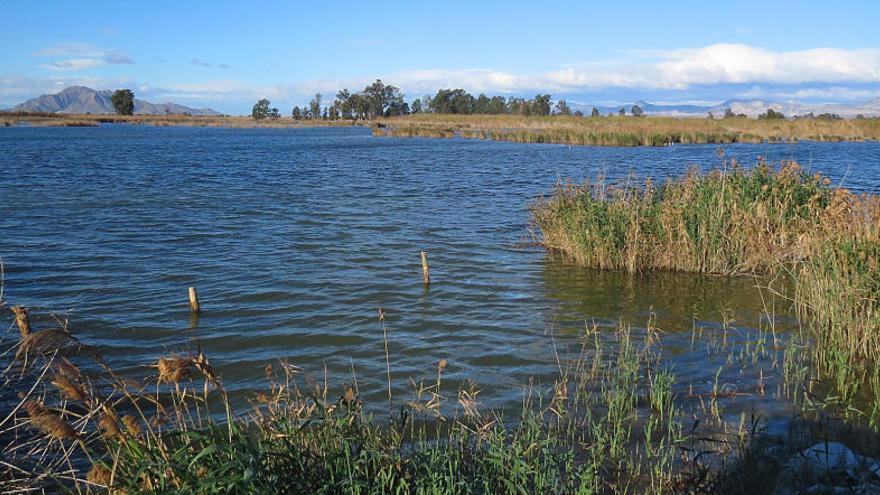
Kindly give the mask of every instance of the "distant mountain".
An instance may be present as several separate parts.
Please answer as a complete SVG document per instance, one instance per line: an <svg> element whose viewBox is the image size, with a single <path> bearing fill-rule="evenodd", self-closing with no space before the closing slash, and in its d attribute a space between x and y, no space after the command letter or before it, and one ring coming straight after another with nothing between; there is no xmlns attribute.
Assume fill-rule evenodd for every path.
<svg viewBox="0 0 880 495"><path fill-rule="evenodd" d="M860 115L867 117L880 117L880 97L864 103L847 105L843 104L814 104L792 101L780 102L761 100L729 100L716 105L654 104L641 100L634 103L642 108L646 114L655 115L689 117L705 117L710 111L717 117L722 116L728 107L736 114L745 114L751 117L764 113L769 109L783 113L786 117L800 116L812 113L816 115L824 113L833 113L845 118L850 118ZM613 107L607 106L580 104L573 104L572 107L588 114L594 106L604 115L609 113L616 114L620 107L624 107L628 115L631 111L633 104L622 105Z"/></svg>
<svg viewBox="0 0 880 495"><path fill-rule="evenodd" d="M111 102L112 90L97 91L83 86L71 86L56 94L43 95L20 104L8 110L20 112L71 113L80 114L113 114L115 111ZM173 103L166 103L156 104L135 98L134 103L134 114L158 115L187 113L193 115L219 115L219 112L208 108L196 109Z"/></svg>

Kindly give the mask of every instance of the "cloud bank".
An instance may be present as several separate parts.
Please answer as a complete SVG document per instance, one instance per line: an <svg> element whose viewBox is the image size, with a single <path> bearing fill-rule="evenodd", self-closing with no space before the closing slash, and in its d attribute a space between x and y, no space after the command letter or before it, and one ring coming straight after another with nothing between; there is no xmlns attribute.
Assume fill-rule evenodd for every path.
<svg viewBox="0 0 880 495"><path fill-rule="evenodd" d="M880 48L849 49L817 48L804 50L778 51L750 45L724 43L695 48L626 52L616 59L572 63L554 70L538 73L521 73L490 68L434 68L401 70L387 73L367 74L347 79L255 82L251 79L234 79L191 81L160 85L152 81L139 81L152 89L150 96L154 98L187 100L230 107L263 97L279 100L279 104L303 103L318 91L330 98L341 88L360 89L377 77L398 86L412 99L444 87L461 87L475 93L514 94L532 94L546 92L556 95L580 95L595 102L615 99L655 98L665 100L751 98L786 98L834 101L850 101L880 96ZM42 66L53 71L76 74L109 64L134 64L133 60L124 53L84 43L62 43L35 53L36 57L50 57L58 59ZM229 67L193 57L188 63L195 66ZM0 87L0 95L18 93L15 88ZM0 75L0 86L17 79Z"/></svg>

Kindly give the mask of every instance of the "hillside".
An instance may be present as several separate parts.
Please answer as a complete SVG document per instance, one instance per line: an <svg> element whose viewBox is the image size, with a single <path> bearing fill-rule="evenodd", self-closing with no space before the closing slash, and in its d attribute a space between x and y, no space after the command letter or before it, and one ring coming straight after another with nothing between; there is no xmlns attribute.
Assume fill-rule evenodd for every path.
<svg viewBox="0 0 880 495"><path fill-rule="evenodd" d="M56 94L48 94L32 99L13 107L8 111L21 112L67 113L74 114L111 114L115 113L111 102L112 90L97 91L80 85L67 88ZM219 115L219 112L209 108L196 109L173 103L163 103L157 104L135 98L134 114L153 115L178 114L205 115Z"/></svg>

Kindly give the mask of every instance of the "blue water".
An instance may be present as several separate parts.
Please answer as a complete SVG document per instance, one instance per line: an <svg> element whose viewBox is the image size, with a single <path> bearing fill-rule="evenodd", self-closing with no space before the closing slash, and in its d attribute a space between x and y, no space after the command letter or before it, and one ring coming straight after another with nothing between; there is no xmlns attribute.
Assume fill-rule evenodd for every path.
<svg viewBox="0 0 880 495"><path fill-rule="evenodd" d="M677 275L632 276L590 272L556 261L529 244L529 204L565 177L578 181L602 174L613 180L632 174L657 178L680 174L692 166L708 168L720 165L719 146L703 145L645 148L574 147L455 139L450 140L378 138L361 128L309 129L235 129L106 125L95 128L0 128L0 255L5 267L4 301L33 308L36 327L50 325L49 311L68 318L74 334L100 351L119 372L146 377L155 358L173 351L203 349L217 365L229 389L242 395L262 385L263 365L285 358L322 380L325 368L332 383L356 380L366 399L385 395L385 355L378 307L385 310L395 397L407 397L410 377L431 377L438 359L448 359L447 382L451 391L468 378L485 387L484 402L489 406L517 404L528 377L550 377L558 370L555 355L576 353L577 335L592 322L611 329L621 317L639 327L654 313L664 333L668 357L689 380L702 383L713 378L718 366L688 346L694 325L718 326L724 311L737 311L746 323L762 309L752 281L711 279ZM723 153L749 166L760 156L770 161L793 159L847 187L862 191L880 191L880 143L799 143L724 145ZM187 287L198 287L204 312L192 321L187 310ZM425 291L420 275L419 250L428 251L433 284Z"/></svg>

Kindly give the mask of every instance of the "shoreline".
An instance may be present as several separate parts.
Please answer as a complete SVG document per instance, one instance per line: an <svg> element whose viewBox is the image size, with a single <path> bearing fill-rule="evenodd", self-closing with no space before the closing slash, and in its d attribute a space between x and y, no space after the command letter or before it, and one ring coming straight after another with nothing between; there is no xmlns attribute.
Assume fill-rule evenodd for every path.
<svg viewBox="0 0 880 495"><path fill-rule="evenodd" d="M138 125L204 127L249 128L300 128L370 126L370 121L347 120L326 120L322 119L294 120L288 117L276 119L268 119L256 120L251 117L241 116L152 115L75 114L8 113L0 113L0 127L9 127L22 124L46 127L89 127L108 123Z"/></svg>
<svg viewBox="0 0 880 495"><path fill-rule="evenodd" d="M462 138L531 143L629 147L659 147L680 144L728 144L741 142L750 143L782 143L804 141L838 142L853 141L880 141L880 118L842 120L810 119L753 119L742 117L711 119L701 118L609 116L595 117L560 116L530 117L507 115L453 115L419 114L384 119L373 130L373 135L383 137L403 137Z"/></svg>

